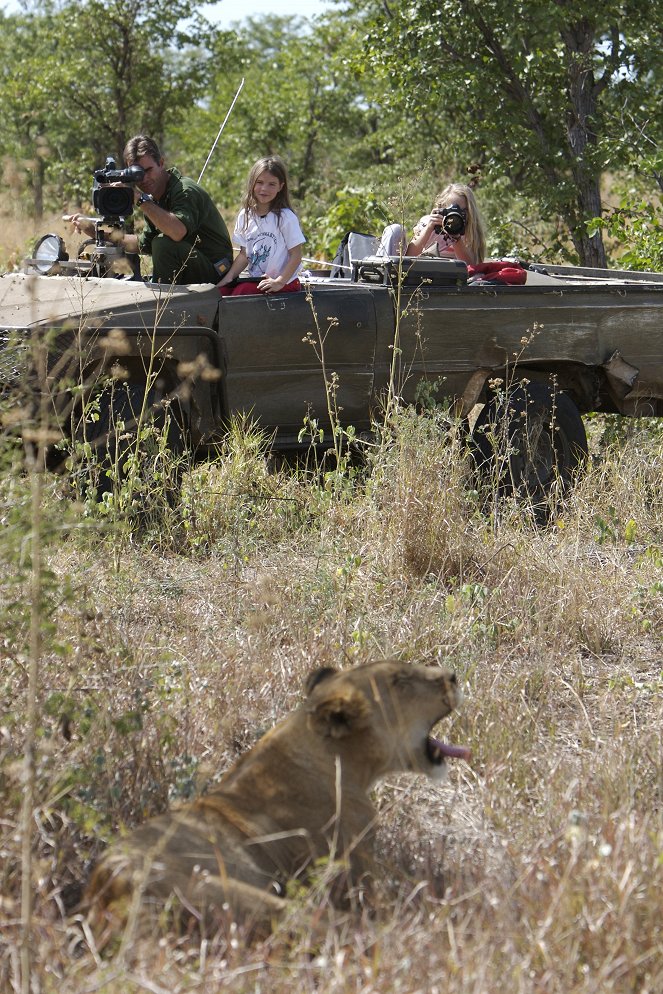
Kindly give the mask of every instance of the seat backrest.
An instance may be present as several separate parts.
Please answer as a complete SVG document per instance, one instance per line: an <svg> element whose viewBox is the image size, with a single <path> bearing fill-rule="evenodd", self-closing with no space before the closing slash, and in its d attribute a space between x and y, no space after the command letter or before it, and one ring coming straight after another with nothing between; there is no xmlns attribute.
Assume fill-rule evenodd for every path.
<svg viewBox="0 0 663 994"><path fill-rule="evenodd" d="M362 233L350 231L344 236L337 249L329 278L351 278L354 263L368 256L374 255L380 242L378 237Z"/></svg>
<svg viewBox="0 0 663 994"><path fill-rule="evenodd" d="M380 243L380 237L354 232L350 232L348 239L348 250L350 266L355 262L360 261L367 257L375 255Z"/></svg>

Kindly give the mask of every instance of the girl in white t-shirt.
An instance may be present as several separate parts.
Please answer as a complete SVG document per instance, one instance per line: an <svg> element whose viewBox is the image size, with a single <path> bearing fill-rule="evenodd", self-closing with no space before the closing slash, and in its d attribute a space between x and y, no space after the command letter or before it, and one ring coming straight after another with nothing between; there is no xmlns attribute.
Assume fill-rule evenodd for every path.
<svg viewBox="0 0 663 994"><path fill-rule="evenodd" d="M302 290L298 275L301 269L302 247L305 242L297 217L291 208L289 199L287 170L283 160L276 155L259 159L250 170L243 206L236 221L232 239L239 251L230 268L218 285L221 296L295 291ZM246 269L251 279L237 283L237 276Z"/></svg>

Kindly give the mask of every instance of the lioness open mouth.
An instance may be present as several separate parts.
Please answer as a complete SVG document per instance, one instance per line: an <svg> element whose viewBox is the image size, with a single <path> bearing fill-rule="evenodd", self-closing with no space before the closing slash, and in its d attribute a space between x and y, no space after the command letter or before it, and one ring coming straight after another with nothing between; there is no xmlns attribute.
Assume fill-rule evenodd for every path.
<svg viewBox="0 0 663 994"><path fill-rule="evenodd" d="M464 746L453 745L445 743L431 735L426 739L426 754L431 764L438 766L442 764L446 758L458 758L469 760L471 756L471 748Z"/></svg>

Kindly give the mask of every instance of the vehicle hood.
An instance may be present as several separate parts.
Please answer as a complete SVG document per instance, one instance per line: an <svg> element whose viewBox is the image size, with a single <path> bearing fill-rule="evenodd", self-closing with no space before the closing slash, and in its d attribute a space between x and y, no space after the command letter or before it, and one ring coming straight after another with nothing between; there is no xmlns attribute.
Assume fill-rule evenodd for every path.
<svg viewBox="0 0 663 994"><path fill-rule="evenodd" d="M0 275L0 327L7 329L23 329L46 324L51 325L63 323L86 324L93 318L103 318L102 323L108 325L124 324L126 318L130 327L140 323L151 328L156 316L169 312L185 324L211 325L218 306L219 296L216 288L208 284L189 286L168 286L125 280L19 274Z"/></svg>

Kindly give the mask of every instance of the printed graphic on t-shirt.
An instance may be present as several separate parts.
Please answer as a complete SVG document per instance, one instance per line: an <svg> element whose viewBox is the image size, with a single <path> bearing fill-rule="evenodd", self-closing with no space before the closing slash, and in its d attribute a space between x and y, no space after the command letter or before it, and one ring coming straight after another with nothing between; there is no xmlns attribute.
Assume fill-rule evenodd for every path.
<svg viewBox="0 0 663 994"><path fill-rule="evenodd" d="M272 232L263 232L252 246L251 252L248 258L250 275L261 275L267 271L269 257L273 255L276 249L276 235Z"/></svg>

